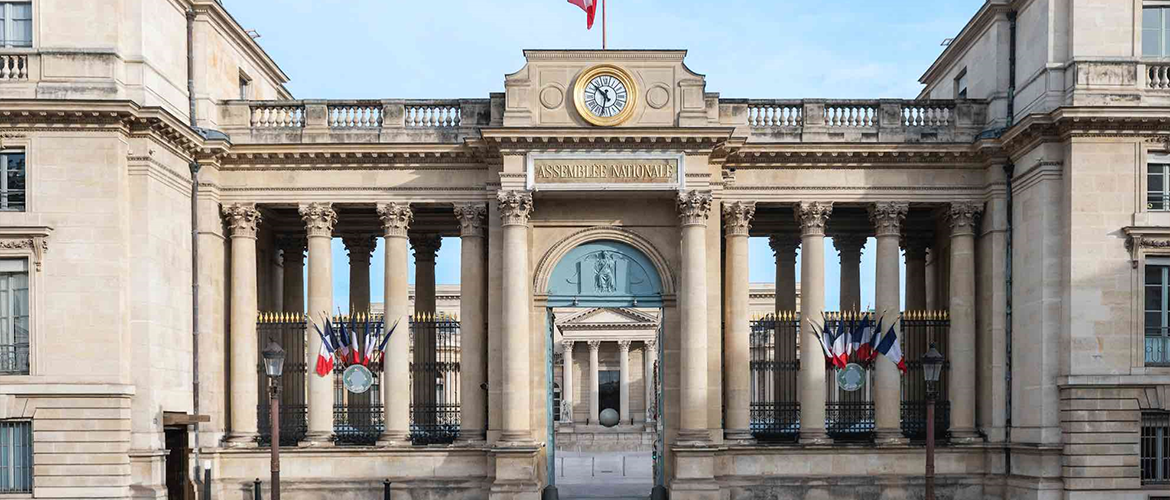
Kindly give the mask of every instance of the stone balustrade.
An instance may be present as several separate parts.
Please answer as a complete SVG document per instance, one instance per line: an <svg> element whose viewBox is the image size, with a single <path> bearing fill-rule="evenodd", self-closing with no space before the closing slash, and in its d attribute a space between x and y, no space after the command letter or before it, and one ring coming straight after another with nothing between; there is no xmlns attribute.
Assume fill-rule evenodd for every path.
<svg viewBox="0 0 1170 500"><path fill-rule="evenodd" d="M376 102L328 103L328 115L327 119L330 127L339 128L381 127L383 122L383 104Z"/></svg>
<svg viewBox="0 0 1170 500"><path fill-rule="evenodd" d="M445 102L438 101L405 105L405 127L424 128L432 127L436 128L459 127L462 121L461 107L459 101L453 101Z"/></svg>
<svg viewBox="0 0 1170 500"><path fill-rule="evenodd" d="M1147 88L1154 90L1170 90L1170 62L1163 63L1146 63L1147 77Z"/></svg>
<svg viewBox="0 0 1170 500"><path fill-rule="evenodd" d="M26 54L2 54L0 57L0 81L27 80L29 77L29 56Z"/></svg>
<svg viewBox="0 0 1170 500"><path fill-rule="evenodd" d="M982 131L986 120L986 103L974 100L762 100L720 99L720 124L746 127L751 142L969 142Z"/></svg>
<svg viewBox="0 0 1170 500"><path fill-rule="evenodd" d="M291 128L304 126L304 107L300 105L284 105L277 103L270 104L258 104L251 107L251 126L255 128Z"/></svg>

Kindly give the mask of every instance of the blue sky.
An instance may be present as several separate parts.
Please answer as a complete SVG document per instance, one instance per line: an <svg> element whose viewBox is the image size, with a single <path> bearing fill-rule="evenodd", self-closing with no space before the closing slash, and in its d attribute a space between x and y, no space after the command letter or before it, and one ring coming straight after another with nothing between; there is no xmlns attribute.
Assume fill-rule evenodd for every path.
<svg viewBox="0 0 1170 500"><path fill-rule="evenodd" d="M607 0L609 48L622 49L688 49L687 67L707 76L708 91L735 98L913 98L920 89L917 79L941 51L940 41L955 35L984 2L980 0L845 0L789 1ZM586 31L584 12L562 0L448 0L424 2L397 0L354 0L339 2L308 0L222 0L234 17L246 28L260 33L260 43L293 80L287 86L297 98L446 98L479 97L503 90L503 76L524 66L522 49L601 48L600 18L592 31ZM774 282L774 263L766 239L753 239L750 246L752 282ZM459 240L445 238L438 260L438 283L459 283ZM348 259L339 239L334 241L335 303L347 304ZM837 308L838 259L831 244L826 244L826 308ZM870 240L862 261L863 306L873 303L874 241ZM373 301L382 301L382 249L375 252L371 274Z"/></svg>

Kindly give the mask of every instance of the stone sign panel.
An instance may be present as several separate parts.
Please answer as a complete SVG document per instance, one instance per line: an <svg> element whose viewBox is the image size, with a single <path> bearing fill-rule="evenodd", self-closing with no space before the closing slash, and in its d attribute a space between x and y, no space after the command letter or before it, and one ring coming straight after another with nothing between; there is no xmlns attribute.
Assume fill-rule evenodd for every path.
<svg viewBox="0 0 1170 500"><path fill-rule="evenodd" d="M535 191L546 190L675 190L683 188L683 156L676 154L603 154L590 156L575 154L570 155L554 153L546 154L533 153L528 156L528 188Z"/></svg>

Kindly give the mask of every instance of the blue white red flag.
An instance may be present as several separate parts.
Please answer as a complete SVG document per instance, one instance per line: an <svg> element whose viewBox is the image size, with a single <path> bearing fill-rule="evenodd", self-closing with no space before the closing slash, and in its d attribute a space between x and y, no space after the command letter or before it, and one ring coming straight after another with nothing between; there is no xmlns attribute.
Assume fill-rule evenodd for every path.
<svg viewBox="0 0 1170 500"><path fill-rule="evenodd" d="M907 369L905 363L895 330L896 320L890 327L879 343L877 349L878 353L883 355L896 364L899 370L905 373Z"/></svg>
<svg viewBox="0 0 1170 500"><path fill-rule="evenodd" d="M335 348L330 335L326 335L317 324L313 321L311 317L306 316L318 334L322 341L319 351L316 363L315 370L319 376L324 377L331 373L333 369ZM328 318L325 318L328 331Z"/></svg>
<svg viewBox="0 0 1170 500"><path fill-rule="evenodd" d="M587 16L587 29L591 29L594 22L597 4L598 0L568 0L568 3L575 5L584 10Z"/></svg>

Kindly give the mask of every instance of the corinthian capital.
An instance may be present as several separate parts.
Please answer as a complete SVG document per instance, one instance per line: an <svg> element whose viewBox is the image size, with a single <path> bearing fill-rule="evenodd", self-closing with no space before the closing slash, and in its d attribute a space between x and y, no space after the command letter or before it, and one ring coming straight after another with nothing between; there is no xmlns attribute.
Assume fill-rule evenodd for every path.
<svg viewBox="0 0 1170 500"><path fill-rule="evenodd" d="M794 205L794 210L796 221L800 224L802 235L818 236L823 236L825 232L825 227L827 222L833 211L833 202L800 202Z"/></svg>
<svg viewBox="0 0 1170 500"><path fill-rule="evenodd" d="M710 192L705 192L694 190L679 193L677 203L680 219L683 226L696 225L705 225L709 215L713 198Z"/></svg>
<svg viewBox="0 0 1170 500"><path fill-rule="evenodd" d="M332 237L332 232L337 220L337 214L332 208L332 203L315 203L304 204L300 206L298 211L306 225L307 237Z"/></svg>
<svg viewBox="0 0 1170 500"><path fill-rule="evenodd" d="M778 233L769 237L769 244L774 253L777 258L788 256L795 258L796 251L801 243L801 239L798 234L788 233Z"/></svg>
<svg viewBox="0 0 1170 500"><path fill-rule="evenodd" d="M869 214L875 228L875 235L879 237L884 236L899 236L901 231L901 227L908 212L909 207L908 203L900 202L879 202L872 204L869 208Z"/></svg>
<svg viewBox="0 0 1170 500"><path fill-rule="evenodd" d="M979 203L962 202L950 204L948 212L948 221L952 228L952 236L957 235L965 235L974 234L976 220L983 210L983 205Z"/></svg>
<svg viewBox="0 0 1170 500"><path fill-rule="evenodd" d="M257 228L262 218L260 213L254 204L244 204L236 203L222 208L223 215L230 228L231 237L239 237L256 238Z"/></svg>
<svg viewBox="0 0 1170 500"><path fill-rule="evenodd" d="M351 234L343 236L342 241L352 261L368 261L376 246L376 237L368 234Z"/></svg>
<svg viewBox="0 0 1170 500"><path fill-rule="evenodd" d="M409 226L413 220L413 213L408 204L394 202L377 205L377 212L382 222L384 231L384 236L389 237L407 237L407 233Z"/></svg>
<svg viewBox="0 0 1170 500"><path fill-rule="evenodd" d="M441 235L437 234L415 234L410 237L410 242L415 254L416 261L434 261L442 243Z"/></svg>
<svg viewBox="0 0 1170 500"><path fill-rule="evenodd" d="M727 236L748 236L751 225L751 221L754 216L755 206L754 202L737 202L723 205L723 219Z"/></svg>
<svg viewBox="0 0 1170 500"><path fill-rule="evenodd" d="M527 225L533 206L533 201L530 193L521 191L503 191L498 194L497 198L501 220L503 225Z"/></svg>
<svg viewBox="0 0 1170 500"><path fill-rule="evenodd" d="M482 237L486 212L486 207L482 204L465 204L454 207L454 213L460 224L461 230L461 237Z"/></svg>

